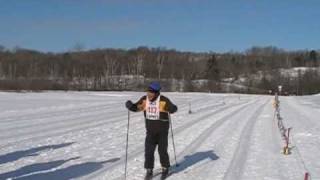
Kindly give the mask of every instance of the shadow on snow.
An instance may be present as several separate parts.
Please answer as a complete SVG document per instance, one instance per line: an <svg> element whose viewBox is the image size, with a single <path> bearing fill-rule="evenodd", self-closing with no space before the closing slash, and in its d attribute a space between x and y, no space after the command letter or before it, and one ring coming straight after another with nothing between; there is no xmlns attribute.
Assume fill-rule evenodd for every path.
<svg viewBox="0 0 320 180"><path fill-rule="evenodd" d="M45 179L50 180L55 180L57 179L62 180L66 180L76 178L87 175L103 167L104 163L111 163L120 160L120 158L116 158L110 159L106 161L96 162L87 162L80 164L72 165L68 167L60 169L55 170L56 168L69 161L74 160L80 157L76 157L65 160L59 160L46 163L39 163L26 166L14 171L2 174L0 174L0 179L4 179L11 178L22 180L41 180Z"/></svg>
<svg viewBox="0 0 320 180"><path fill-rule="evenodd" d="M58 169L58 167L64 164L69 161L75 160L81 157L76 157L63 160L59 160L48 162L31 164L12 171L0 174L0 179L7 179L12 178L22 180L44 180L42 179L55 180L57 179L62 180L66 180L70 179L84 176L89 174L103 167L104 163L112 163L121 159L119 158L113 158L105 161L97 162L86 162L79 164L75 164L64 168ZM0 155L0 165L5 163L12 162L16 161L23 158L33 156L37 156L43 151L49 150L53 150L69 146L75 143L73 142L67 143L37 147L26 150L22 150L2 155Z"/></svg>
<svg viewBox="0 0 320 180"><path fill-rule="evenodd" d="M174 168L174 172L177 173L183 171L188 168L206 159L208 159L212 161L219 159L219 157L212 151L207 151L203 152L198 152L191 155L189 155L185 156L183 160L180 163L179 161L179 166Z"/></svg>
<svg viewBox="0 0 320 180"><path fill-rule="evenodd" d="M40 155L38 153L45 150L52 150L61 148L72 145L74 143L72 142L70 143L66 143L53 145L49 145L38 147L32 148L27 150L23 150L10 153L4 155L0 155L0 164L2 164L15 161L25 157L34 156Z"/></svg>

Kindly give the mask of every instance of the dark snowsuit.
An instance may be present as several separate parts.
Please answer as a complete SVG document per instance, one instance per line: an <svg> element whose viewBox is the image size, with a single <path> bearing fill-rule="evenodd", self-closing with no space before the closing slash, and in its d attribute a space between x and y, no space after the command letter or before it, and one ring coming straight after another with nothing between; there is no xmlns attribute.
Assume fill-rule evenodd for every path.
<svg viewBox="0 0 320 180"><path fill-rule="evenodd" d="M170 167L169 155L167 151L168 147L168 142L169 120L169 113L173 113L177 111L177 106L172 103L167 97L157 94L156 100L159 95L160 97L160 101L159 105L160 111L160 116L159 120L149 120L145 118L146 131L145 148L145 162L144 167L147 169L154 169L154 152L157 144L158 146L158 150L160 158L160 162L162 166L167 168ZM140 100L132 105L129 110L136 112L140 111L144 111L144 115L146 118L146 109L145 111L146 106L147 96L143 96Z"/></svg>

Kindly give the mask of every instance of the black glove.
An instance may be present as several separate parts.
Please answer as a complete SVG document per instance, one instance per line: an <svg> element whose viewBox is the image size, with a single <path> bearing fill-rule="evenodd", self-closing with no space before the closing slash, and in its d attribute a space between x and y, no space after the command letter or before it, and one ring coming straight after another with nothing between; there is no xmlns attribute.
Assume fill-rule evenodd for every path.
<svg viewBox="0 0 320 180"><path fill-rule="evenodd" d="M129 109L133 106L133 105L132 101L128 100L125 104L126 108Z"/></svg>
<svg viewBox="0 0 320 180"><path fill-rule="evenodd" d="M177 112L178 109L177 106L173 105L169 107L169 111L170 113L174 113Z"/></svg>

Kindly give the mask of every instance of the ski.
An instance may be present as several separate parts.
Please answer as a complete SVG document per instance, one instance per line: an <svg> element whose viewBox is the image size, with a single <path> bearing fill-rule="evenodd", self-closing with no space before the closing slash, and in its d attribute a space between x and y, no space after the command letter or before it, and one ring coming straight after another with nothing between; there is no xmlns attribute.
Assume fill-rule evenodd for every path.
<svg viewBox="0 0 320 180"><path fill-rule="evenodd" d="M143 180L164 180L170 176L175 173L174 169L175 168L171 167L170 166L169 171L167 175L163 175L162 172L162 170L160 169L155 170L153 174L154 175L149 176L145 176L145 179Z"/></svg>
<svg viewBox="0 0 320 180"><path fill-rule="evenodd" d="M146 175L144 179L145 180L151 180L155 177L161 174L162 173L161 169L156 169L153 173L152 175Z"/></svg>
<svg viewBox="0 0 320 180"><path fill-rule="evenodd" d="M170 172L166 175L162 175L162 173L160 173L155 176L153 176L153 180L165 180L166 179L174 173L173 171L171 172Z"/></svg>

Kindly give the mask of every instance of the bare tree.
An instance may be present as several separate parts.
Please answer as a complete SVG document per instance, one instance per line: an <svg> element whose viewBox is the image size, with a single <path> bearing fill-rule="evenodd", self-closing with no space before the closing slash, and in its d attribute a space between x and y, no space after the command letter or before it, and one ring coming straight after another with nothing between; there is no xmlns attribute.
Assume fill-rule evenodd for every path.
<svg viewBox="0 0 320 180"><path fill-rule="evenodd" d="M164 60L165 62L165 57L161 52L160 50L159 50L156 57L157 66L158 74L158 80L162 79L161 78L161 73L163 68Z"/></svg>

